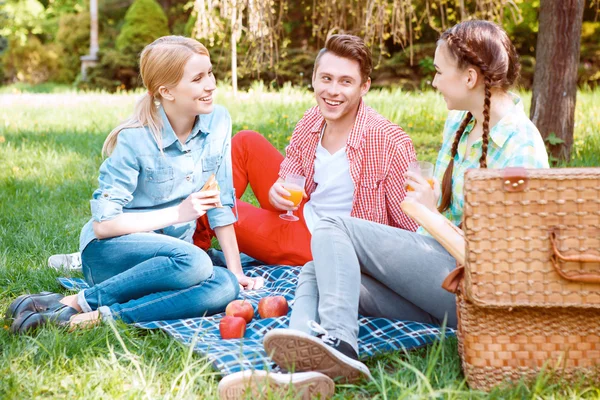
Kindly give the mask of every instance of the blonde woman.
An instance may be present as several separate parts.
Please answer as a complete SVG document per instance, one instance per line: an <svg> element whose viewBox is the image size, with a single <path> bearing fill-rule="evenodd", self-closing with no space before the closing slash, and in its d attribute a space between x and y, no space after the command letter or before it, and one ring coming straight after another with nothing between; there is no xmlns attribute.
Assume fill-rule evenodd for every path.
<svg viewBox="0 0 600 400"><path fill-rule="evenodd" d="M80 244L84 277L91 287L74 295L65 297L47 292L19 297L9 307L6 317L14 319L10 330L16 333L22 333L49 323L62 326L93 323L101 319L119 319L128 323L196 317L223 311L226 305L238 295L240 286L246 289L259 288L263 282L243 276L233 224L237 220L232 210L235 201L232 180L230 148L231 136L231 120L226 108L213 105L213 96L216 86L208 51L203 45L192 39L175 36L159 38L143 50L140 61L141 74L147 93L137 103L132 117L109 134L103 146L103 154L109 156L100 167L99 186L91 201L92 219L81 229ZM196 226L196 220L206 214L224 252L228 268L214 267L206 253L192 244L192 236ZM214 173L221 190L200 190Z"/></svg>

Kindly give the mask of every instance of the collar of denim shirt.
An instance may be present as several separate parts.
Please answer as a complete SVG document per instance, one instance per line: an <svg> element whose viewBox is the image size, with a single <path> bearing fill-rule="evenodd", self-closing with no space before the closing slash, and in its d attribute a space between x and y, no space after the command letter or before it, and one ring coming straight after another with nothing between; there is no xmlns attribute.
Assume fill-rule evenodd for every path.
<svg viewBox="0 0 600 400"><path fill-rule="evenodd" d="M162 136L162 150L166 149L174 143L178 143L181 148L181 146L175 133L165 112L163 106L159 107L159 112L162 119L163 125ZM203 118L203 115L199 114L196 118L194 125L190 134L185 143L187 143L196 136L200 133L210 134L208 118Z"/></svg>

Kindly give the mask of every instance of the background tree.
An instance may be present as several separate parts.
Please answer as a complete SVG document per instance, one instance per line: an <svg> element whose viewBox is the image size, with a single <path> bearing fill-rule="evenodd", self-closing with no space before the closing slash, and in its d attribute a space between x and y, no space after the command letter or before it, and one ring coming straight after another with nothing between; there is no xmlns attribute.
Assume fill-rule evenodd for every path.
<svg viewBox="0 0 600 400"><path fill-rule="evenodd" d="M145 46L158 38L169 34L168 20L161 6L154 0L135 0L128 9L124 17L124 22L116 39L115 48L107 48L100 45L99 61L97 66L90 68L88 75L88 82L80 85L86 88L105 88L110 90L134 88L140 86L138 59L141 52ZM101 9L98 14L102 15Z"/></svg>
<svg viewBox="0 0 600 400"><path fill-rule="evenodd" d="M87 54L90 46L90 13L86 10L78 13L64 13L59 17L58 28L55 41L60 50L59 55L61 67L57 77L57 81L68 83L75 81L80 71L80 57Z"/></svg>
<svg viewBox="0 0 600 400"><path fill-rule="evenodd" d="M577 76L580 53L580 43L582 28L582 19L585 0L542 0L539 15L539 30L536 53L536 61L530 117L548 143L551 155L554 161L562 160L569 161L573 142L574 120L577 86Z"/></svg>
<svg viewBox="0 0 600 400"><path fill-rule="evenodd" d="M0 35L6 38L7 48L2 56L2 62L3 74L13 79L34 84L42 83L55 78L60 65L57 46L53 44L44 45L44 40L49 35L44 28L47 15L47 11L42 3L36 0L8 0L2 7L7 23L0 27Z"/></svg>
<svg viewBox="0 0 600 400"><path fill-rule="evenodd" d="M380 62L383 55L389 55L388 47L399 44L403 48L408 48L411 66L414 61L414 41L420 39L427 28L436 33L435 37L448 28L464 19L471 18L487 19L502 24L508 16L515 21L520 19L518 0L354 0L356 1L314 2L312 8L312 18L313 34L321 44L331 33L350 33L363 37L368 44L377 48Z"/></svg>
<svg viewBox="0 0 600 400"><path fill-rule="evenodd" d="M244 37L246 46L246 61L252 63L259 71L261 66L267 63L271 68L278 59L282 28L282 22L286 6L286 0L195 0L194 5L195 26L192 35L200 39L208 39L210 45L214 45L219 38L223 38L223 32L229 32L229 42L231 53L231 77L234 96L237 94L237 58L239 41Z"/></svg>
<svg viewBox="0 0 600 400"><path fill-rule="evenodd" d="M6 50L8 46L8 39L0 34L0 84L5 78L4 68L2 62L2 55ZM8 19L6 12L4 11L5 1L0 0L0 26L6 26Z"/></svg>
<svg viewBox="0 0 600 400"><path fill-rule="evenodd" d="M135 0L128 10L125 16L125 21L117 38L116 43L116 49L121 52L127 55L132 55L137 58L145 46L158 38L169 34L168 21L166 16L162 8L156 0Z"/></svg>
<svg viewBox="0 0 600 400"><path fill-rule="evenodd" d="M197 24L210 24L200 40L210 48L218 79L229 76L230 63L237 68L231 83L247 87L259 81L274 88L290 83L306 87L311 83L310 76L315 55L329 33L351 33L364 37L370 45L377 63L372 75L374 87L399 86L408 90L427 90L433 77L433 55L439 32L466 18L485 18L501 23L513 41L521 57L522 69L521 87L528 89L532 86L535 66L540 0L334 0L330 1L298 0L234 0L156 0L166 17L170 33L191 36ZM125 15L134 0L98 0L100 63L93 71L95 82L80 83L77 56L88 47L89 34L84 34L88 21L89 0L0 0L0 43L0 83L35 82L53 82L76 83L84 88L99 88L111 91L140 86L136 53L127 55L116 49L117 39L126 24ZM581 39L578 84L593 87L600 83L600 23L597 17L599 0L585 0ZM234 19L232 5L237 7Z"/></svg>

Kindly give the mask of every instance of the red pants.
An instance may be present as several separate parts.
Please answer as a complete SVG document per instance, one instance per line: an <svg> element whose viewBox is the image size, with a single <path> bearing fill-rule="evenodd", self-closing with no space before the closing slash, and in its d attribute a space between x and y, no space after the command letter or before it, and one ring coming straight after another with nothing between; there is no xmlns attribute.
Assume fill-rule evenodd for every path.
<svg viewBox="0 0 600 400"><path fill-rule="evenodd" d="M292 222L283 220L278 215L284 213L272 207L268 198L269 189L277 181L279 170L283 157L263 136L253 131L240 131L232 138L232 158L233 182L237 197L236 204L239 219L234 225L240 251L268 264L276 264L301 266L312 260L310 245L311 235L304 220L303 213L304 201L294 213L301 221ZM209 249L214 232L209 227L207 217L203 216L198 221L193 243L202 248ZM260 209L240 200L249 183L260 205Z"/></svg>

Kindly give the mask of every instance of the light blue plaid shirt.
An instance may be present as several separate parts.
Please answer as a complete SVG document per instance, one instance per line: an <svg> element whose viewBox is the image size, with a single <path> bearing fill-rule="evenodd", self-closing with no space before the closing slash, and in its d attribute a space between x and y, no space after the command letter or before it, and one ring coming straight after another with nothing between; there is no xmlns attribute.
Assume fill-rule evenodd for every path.
<svg viewBox="0 0 600 400"><path fill-rule="evenodd" d="M499 169L517 166L527 168L549 168L547 152L542 138L538 130L525 114L522 101L517 95L510 93L515 105L513 112L505 116L494 126L490 130L490 140L488 145L487 162L487 167L491 169ZM454 160L454 165L452 177L452 200L450 208L442 213L457 226L462 222L464 197L464 175L467 169L474 168L479 168L479 160L482 154L482 138L479 139L472 144L470 151L466 154L468 135L475 125L474 117L465 130L460 140L457 154ZM451 161L451 150L455 134L466 115L467 111L450 111L445 124L443 138L443 143L436 162L434 175L441 184L445 170ZM420 226L418 233L426 234L425 230Z"/></svg>

